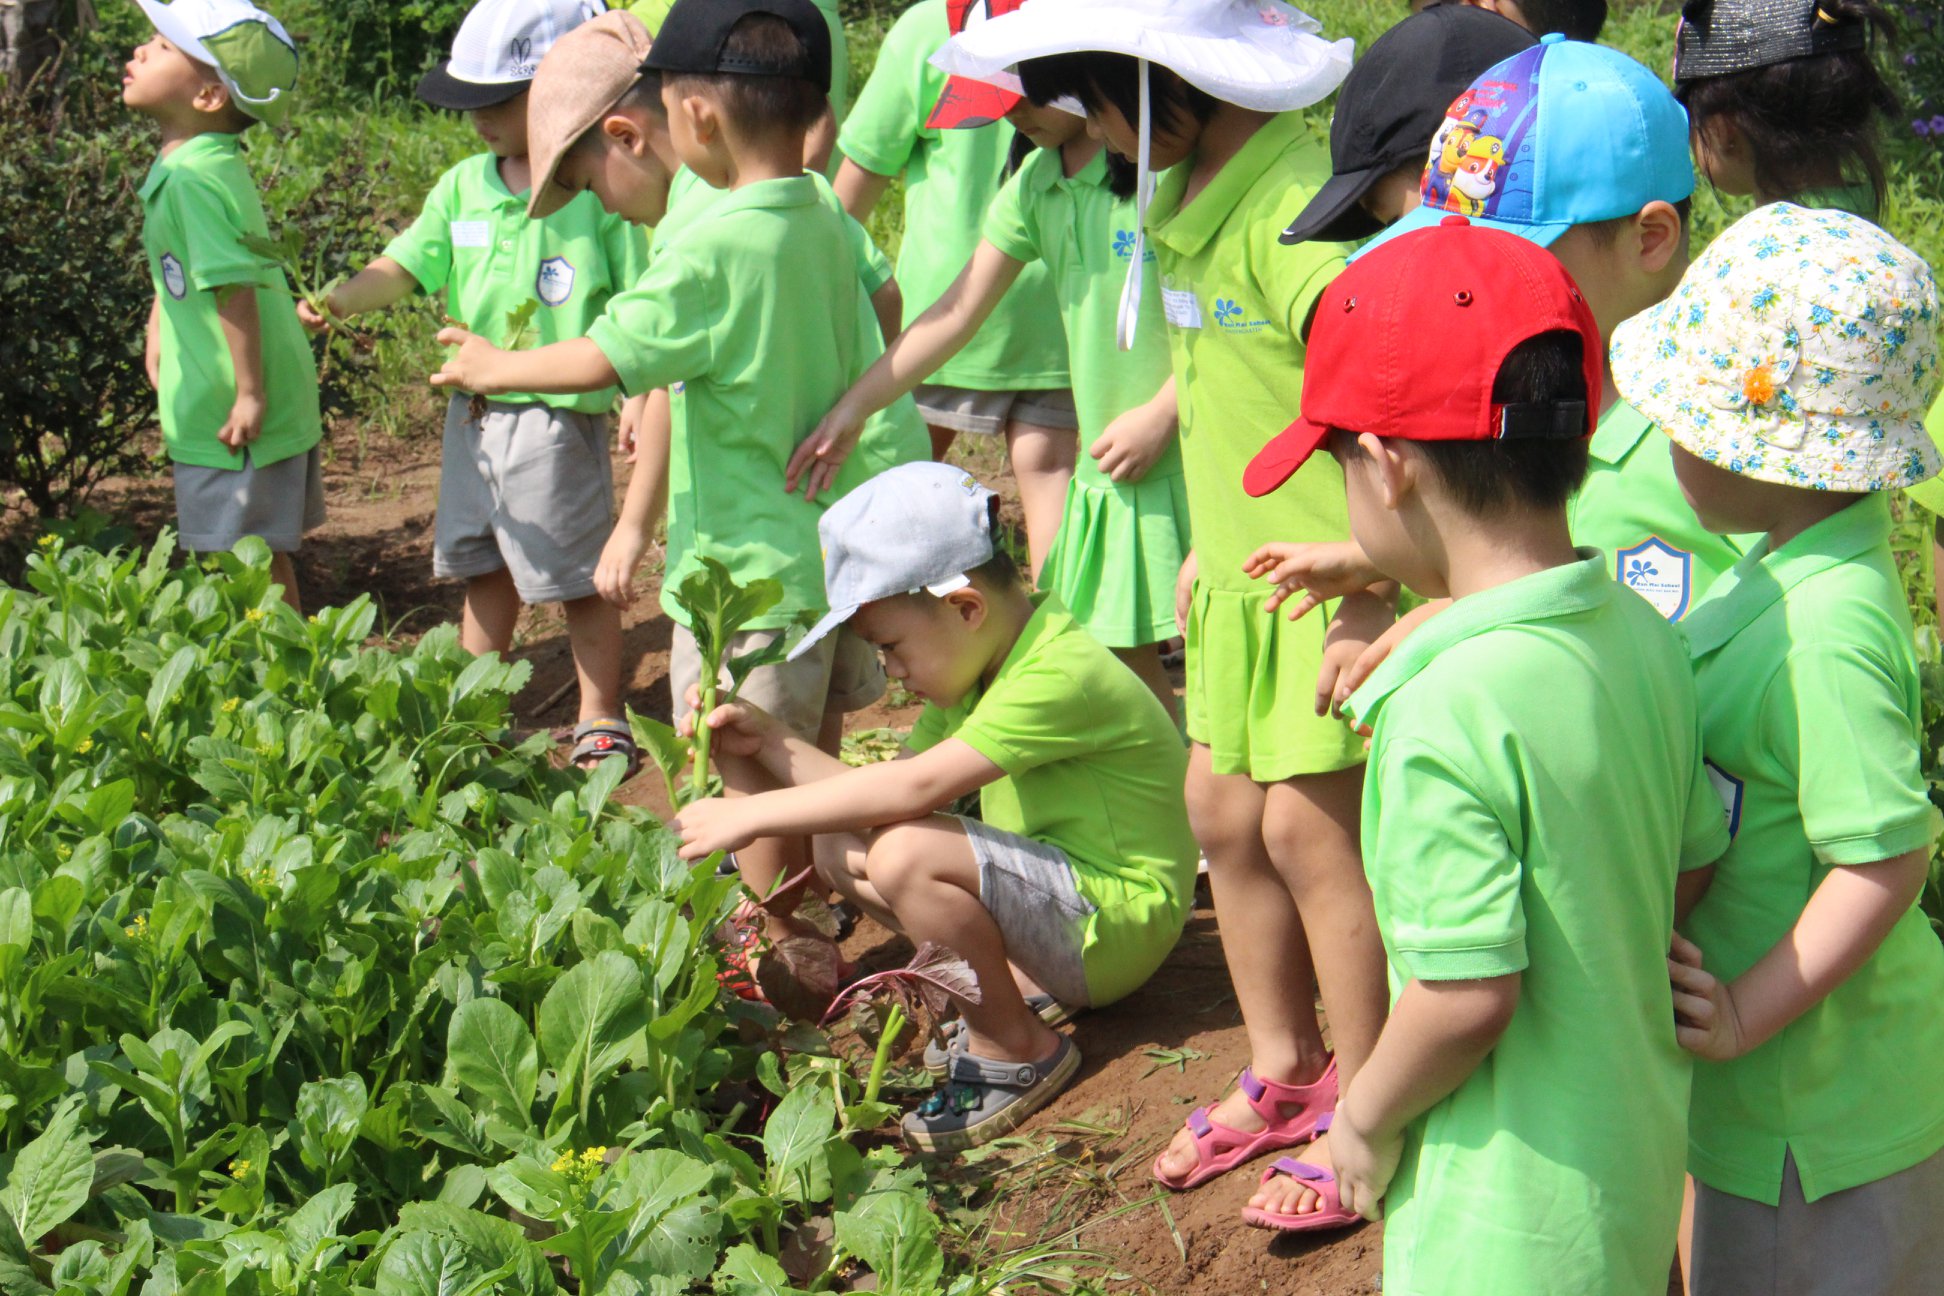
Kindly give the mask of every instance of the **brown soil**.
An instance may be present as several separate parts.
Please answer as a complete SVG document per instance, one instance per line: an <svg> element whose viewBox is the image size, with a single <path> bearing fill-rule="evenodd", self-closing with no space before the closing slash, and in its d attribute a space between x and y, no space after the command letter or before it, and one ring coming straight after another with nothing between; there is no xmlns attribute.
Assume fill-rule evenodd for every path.
<svg viewBox="0 0 1944 1296"><path fill-rule="evenodd" d="M1086 1062L1077 1081L997 1157L967 1168L972 1205L992 1205L986 1244L997 1251L1056 1239L1106 1259L1123 1278L1113 1287L1171 1293L1342 1296L1379 1291L1380 1225L1309 1239L1280 1237L1242 1225L1238 1216L1266 1160L1183 1195L1161 1192L1148 1167L1193 1106L1217 1100L1249 1059L1212 912L1203 904L1165 967L1142 991L1117 1005L1083 1016L1070 1028ZM460 614L461 586L432 579L430 557L438 481L437 440L374 437L359 461L349 435L338 435L326 468L329 523L307 539L297 565L307 606L334 605L368 592L380 606L379 631L404 642ZM512 656L532 663L533 675L515 703L521 724L534 728L571 726L576 712L571 658L558 608L534 608L521 618ZM643 566L637 600L624 616L624 668L629 704L640 712L667 720L670 623L657 606L660 551ZM165 479L111 481L96 495L95 506L137 529L145 540L173 519L173 495ZM910 955L905 942L866 922L852 938L846 952L869 967L895 966ZM1016 517L1016 496L997 441L979 438L952 455L1000 487ZM851 718L850 730L909 727L918 709L880 704ZM617 799L666 813L660 781L651 772L622 786ZM1147 1050L1182 1050L1179 1063L1159 1059ZM616 480L625 483L628 466L617 459Z"/></svg>

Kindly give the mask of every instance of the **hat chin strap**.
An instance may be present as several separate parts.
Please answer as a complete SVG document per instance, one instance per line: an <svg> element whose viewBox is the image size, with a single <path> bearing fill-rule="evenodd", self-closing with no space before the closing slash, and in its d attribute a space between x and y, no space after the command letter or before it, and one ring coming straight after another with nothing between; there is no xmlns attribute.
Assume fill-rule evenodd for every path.
<svg viewBox="0 0 1944 1296"><path fill-rule="evenodd" d="M1143 292L1146 249L1146 216L1154 185L1150 167L1151 129L1149 61L1142 59L1138 62L1139 94L1136 193L1136 232L1129 271L1122 290L1117 321L1116 340L1119 350L1132 350L1136 335Z"/></svg>

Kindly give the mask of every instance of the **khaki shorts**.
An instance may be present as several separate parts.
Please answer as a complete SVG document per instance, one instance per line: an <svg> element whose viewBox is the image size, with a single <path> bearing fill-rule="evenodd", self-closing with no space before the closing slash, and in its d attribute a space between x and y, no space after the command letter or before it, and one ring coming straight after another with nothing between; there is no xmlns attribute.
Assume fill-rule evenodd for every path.
<svg viewBox="0 0 1944 1296"><path fill-rule="evenodd" d="M1008 959L1062 1003L1074 1007L1092 1006L1083 958L1086 924L1097 908L1080 893L1069 859L1057 846L991 827L978 819L958 817L979 866L980 899L1002 934Z"/></svg>
<svg viewBox="0 0 1944 1296"><path fill-rule="evenodd" d="M225 469L178 463L172 466L180 545L189 552L222 552L231 550L243 536L260 536L275 553L295 553L303 535L325 523L325 502L319 449L258 468L245 451L243 468Z"/></svg>
<svg viewBox="0 0 1944 1296"><path fill-rule="evenodd" d="M523 603L568 602L595 594L594 574L612 527L613 491L605 417L541 405L489 401L482 421L471 420L468 396L456 395L449 403L445 425L434 541L434 573L444 579L473 579L506 568Z"/></svg>
<svg viewBox="0 0 1944 1296"><path fill-rule="evenodd" d="M1001 434L1009 423L1025 423L1058 430L1074 430L1079 425L1070 389L1007 391L986 391L922 383L911 394L927 425L962 433L989 435Z"/></svg>
<svg viewBox="0 0 1944 1296"><path fill-rule="evenodd" d="M757 668L747 679L739 696L780 720L807 740L816 741L826 711L852 712L865 709L884 694L886 680L875 648L842 626L795 660ZM697 644L687 627L674 626L670 655L669 673L674 715L680 717L689 710L685 695L700 681L701 663ZM732 658L759 649L774 641L782 630L752 630L733 635L728 656ZM719 683L726 689L730 682L725 671Z"/></svg>

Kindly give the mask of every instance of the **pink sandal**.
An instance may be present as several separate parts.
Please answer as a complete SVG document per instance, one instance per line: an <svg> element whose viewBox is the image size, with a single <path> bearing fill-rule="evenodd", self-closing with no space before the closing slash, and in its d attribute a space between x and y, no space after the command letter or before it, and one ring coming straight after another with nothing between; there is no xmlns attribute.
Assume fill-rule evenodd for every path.
<svg viewBox="0 0 1944 1296"><path fill-rule="evenodd" d="M1332 1172L1316 1165L1286 1157L1277 1159L1263 1174L1261 1182L1265 1184L1280 1174L1297 1178L1322 1198L1323 1206L1320 1210L1303 1214L1287 1214L1246 1206L1241 1213L1243 1221L1252 1226L1284 1232L1306 1232L1348 1227L1361 1222L1361 1215L1342 1206L1337 1180ZM1318 1134L1327 1132L1333 1115L1326 1113L1315 1127Z"/></svg>
<svg viewBox="0 0 1944 1296"><path fill-rule="evenodd" d="M1163 1175L1158 1157L1152 1172L1156 1181L1175 1192L1194 1188L1266 1152L1312 1142L1320 1120L1326 1123L1337 1099L1337 1070L1333 1057L1322 1076L1310 1085L1301 1086L1261 1080L1246 1066L1236 1082L1250 1106L1268 1125L1260 1132L1248 1133L1211 1121L1206 1106L1191 1111L1185 1123L1194 1138L1198 1163L1192 1171L1177 1181ZM1284 1105L1298 1105L1299 1111L1286 1118L1280 1112Z"/></svg>

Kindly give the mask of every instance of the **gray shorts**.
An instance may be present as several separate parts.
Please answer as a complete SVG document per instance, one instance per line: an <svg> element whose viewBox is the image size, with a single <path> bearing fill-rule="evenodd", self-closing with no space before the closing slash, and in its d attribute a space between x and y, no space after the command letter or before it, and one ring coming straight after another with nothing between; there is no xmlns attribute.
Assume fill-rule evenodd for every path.
<svg viewBox="0 0 1944 1296"><path fill-rule="evenodd" d="M1063 1003L1077 1008L1091 1005L1082 955L1086 922L1097 908L1080 893L1065 852L1044 842L996 829L975 818L959 817L979 866L980 899L1002 932L1008 960Z"/></svg>
<svg viewBox="0 0 1944 1296"><path fill-rule="evenodd" d="M483 421L471 421L468 396L455 395L449 404L445 424L434 545L434 573L441 578L470 579L507 569L523 602L531 604L574 600L595 594L594 574L612 528L613 490L605 417L546 406L489 401Z"/></svg>
<svg viewBox="0 0 1944 1296"><path fill-rule="evenodd" d="M1002 433L1008 423L1019 422L1060 430L1078 429L1077 418L1071 389L988 391L922 383L911 393L927 425L963 433L990 435Z"/></svg>
<svg viewBox="0 0 1944 1296"><path fill-rule="evenodd" d="M172 466L180 545L194 553L229 551L245 536L259 536L276 554L297 552L303 534L324 524L326 514L320 452L315 446L306 454L296 455L259 468L246 451L241 469L224 469L177 463Z"/></svg>
<svg viewBox="0 0 1944 1296"><path fill-rule="evenodd" d="M842 626L795 660L757 668L746 680L740 695L807 739L816 740L826 711L854 712L866 708L885 693L885 676L875 648ZM674 715L681 716L687 712L686 693L700 681L701 663L697 643L687 628L677 624L672 635L669 670ZM775 640L780 630L751 630L732 636L729 658L760 649ZM730 682L725 671L720 683L726 688Z"/></svg>
<svg viewBox="0 0 1944 1296"><path fill-rule="evenodd" d="M1785 1158L1780 1206L1775 1207L1696 1184L1690 1291L1694 1296L1931 1296L1944 1284L1944 1151L1904 1171L1806 1204L1792 1155Z"/></svg>

